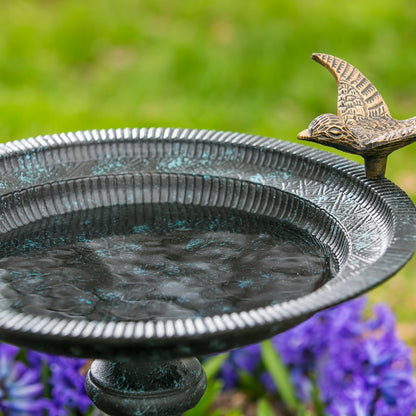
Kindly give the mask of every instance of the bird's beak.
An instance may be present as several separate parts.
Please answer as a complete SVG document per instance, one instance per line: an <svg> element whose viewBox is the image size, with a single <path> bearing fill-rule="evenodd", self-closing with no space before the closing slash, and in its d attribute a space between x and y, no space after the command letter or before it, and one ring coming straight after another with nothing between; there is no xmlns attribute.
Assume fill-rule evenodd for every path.
<svg viewBox="0 0 416 416"><path fill-rule="evenodd" d="M298 134L297 138L300 140L310 140L311 138L311 133L309 129L305 129Z"/></svg>

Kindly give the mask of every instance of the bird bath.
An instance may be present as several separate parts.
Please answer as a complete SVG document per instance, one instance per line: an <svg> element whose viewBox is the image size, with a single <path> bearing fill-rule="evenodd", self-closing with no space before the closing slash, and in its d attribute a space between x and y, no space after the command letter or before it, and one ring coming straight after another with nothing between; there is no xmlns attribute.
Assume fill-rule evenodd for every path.
<svg viewBox="0 0 416 416"><path fill-rule="evenodd" d="M406 194L386 179L375 181L366 179L362 166L338 156L296 144L242 134L193 130L145 128L91 131L39 137L0 145L1 194L0 231L0 340L52 353L95 359L86 380L87 391L97 407L111 415L179 415L196 404L205 390L205 375L195 355L218 352L259 341L292 327L320 310L359 295L394 275L410 258L416 247L416 211Z"/></svg>

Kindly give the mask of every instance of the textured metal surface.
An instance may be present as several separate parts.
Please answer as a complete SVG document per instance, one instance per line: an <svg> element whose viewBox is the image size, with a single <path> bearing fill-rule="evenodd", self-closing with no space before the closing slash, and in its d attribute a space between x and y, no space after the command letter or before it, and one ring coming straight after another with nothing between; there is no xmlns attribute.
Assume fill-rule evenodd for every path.
<svg viewBox="0 0 416 416"><path fill-rule="evenodd" d="M157 416L169 416L180 415L196 405L202 396L206 388L206 376L198 360L193 357L179 360L170 360L166 362L159 362L121 363L98 360L94 361L87 375L86 382L86 391L96 406L110 416L130 416L134 415Z"/></svg>
<svg viewBox="0 0 416 416"><path fill-rule="evenodd" d="M18 312L55 318L96 320L101 322L151 320L204 317L217 313L233 313L295 299L319 288L337 272L343 259L342 231L333 224L332 230L341 237L329 246L313 237L327 219L320 211L303 200L272 188L236 180L208 177L156 173L80 179L67 182L68 191L62 184L52 192L47 192L48 186L39 187L36 197L38 209L48 193L58 198L46 198L49 218L14 228L0 236L0 278L1 306ZM79 191L84 187L88 196L88 206L103 205L115 199L122 205L79 210L85 204L72 198L74 183ZM301 219L288 224L286 210L289 205L295 205ZM16 205L9 203L8 227L12 221L10 213L18 211ZM19 202L35 199L21 192ZM24 210L21 204L18 210L33 213L29 203ZM57 209L72 211L65 214L57 215ZM125 203L126 194L130 194L130 204ZM20 220L27 220L22 214Z"/></svg>
<svg viewBox="0 0 416 416"><path fill-rule="evenodd" d="M384 177L387 157L390 153L416 141L416 117L405 120L397 120L391 117L389 110L381 95L374 86L362 73L347 62L339 58L330 55L315 53L311 57L330 71L336 80L338 85L337 115L331 114L323 114L314 119L308 128L299 134L298 139L307 140L334 147L347 152L364 156L367 178L378 179Z"/></svg>
<svg viewBox="0 0 416 416"><path fill-rule="evenodd" d="M309 230L314 237L331 248L339 262L339 270L331 280L314 292L289 301L228 314L213 311L211 316L182 319L140 320L102 322L83 319L62 319L16 312L10 308L0 311L0 338L45 350L73 355L111 358L154 355L167 357L184 356L222 350L258 340L287 329L319 310L351 298L379 284L392 275L408 261L416 247L415 207L403 192L388 180L373 181L366 179L361 166L337 156L291 143L241 134L210 131L153 128L81 132L34 138L0 145L1 201L0 222L4 232L23 223L53 215L65 206L73 210L91 207L94 202L92 188L77 188L76 183L85 183L79 178L96 177L90 183L101 181L96 176L113 175L108 183L116 197L106 202L109 206L128 203L131 194L123 191L134 177L157 173L169 174L157 176L163 179L193 175L195 183L213 176L228 179L238 187L246 181L277 195L286 197L286 202L278 208L280 217ZM70 201L65 196L65 191L77 198ZM63 197L67 203L57 203ZM154 190L152 198L160 194ZM242 196L240 204L247 204Z"/></svg>

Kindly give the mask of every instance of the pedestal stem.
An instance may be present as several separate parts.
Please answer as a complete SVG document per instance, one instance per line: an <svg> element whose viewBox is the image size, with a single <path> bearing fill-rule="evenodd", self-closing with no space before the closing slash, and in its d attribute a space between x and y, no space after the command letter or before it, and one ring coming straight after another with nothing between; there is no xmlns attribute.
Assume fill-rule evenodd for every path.
<svg viewBox="0 0 416 416"><path fill-rule="evenodd" d="M110 416L179 416L196 405L204 393L206 386L206 376L197 358L188 358L165 361L157 361L126 363L96 360L92 364L86 378L86 390L93 403L101 410Z"/></svg>
<svg viewBox="0 0 416 416"><path fill-rule="evenodd" d="M386 169L387 157L385 156L383 157L370 157L364 158L365 160L365 166L366 174L367 178L372 179L380 179L384 177Z"/></svg>

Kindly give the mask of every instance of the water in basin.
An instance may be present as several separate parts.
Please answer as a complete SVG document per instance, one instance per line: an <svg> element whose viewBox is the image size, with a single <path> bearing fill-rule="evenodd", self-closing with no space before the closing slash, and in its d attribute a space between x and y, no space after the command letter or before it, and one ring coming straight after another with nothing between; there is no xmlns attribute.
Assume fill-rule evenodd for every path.
<svg viewBox="0 0 416 416"><path fill-rule="evenodd" d="M172 204L146 204L103 208L55 216L23 226L0 236L0 307L31 314L63 318L76 318L102 321L183 318L237 312L290 300L314 291L331 278L337 265L328 249L311 236L283 221L229 209Z"/></svg>

